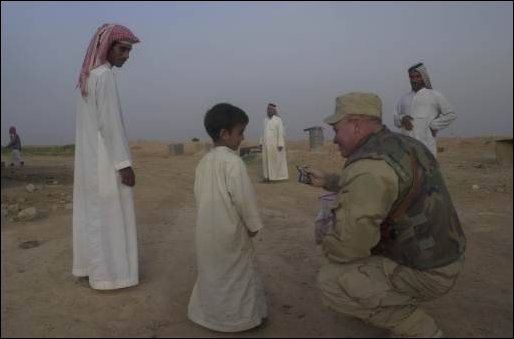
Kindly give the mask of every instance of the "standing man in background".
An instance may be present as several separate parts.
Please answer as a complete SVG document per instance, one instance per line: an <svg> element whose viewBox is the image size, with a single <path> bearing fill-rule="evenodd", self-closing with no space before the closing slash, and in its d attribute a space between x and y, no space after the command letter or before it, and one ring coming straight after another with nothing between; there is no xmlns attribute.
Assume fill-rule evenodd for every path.
<svg viewBox="0 0 514 339"><path fill-rule="evenodd" d="M397 104L394 116L394 122L396 127L400 128L402 134L412 137L420 141L427 146L434 156L437 156L436 136L439 131L449 126L456 118L456 114L444 96L440 93L432 89L430 79L426 68L421 62L408 69L408 72L412 91L403 95Z"/></svg>
<svg viewBox="0 0 514 339"><path fill-rule="evenodd" d="M269 103L267 109L267 115L264 120L264 128L262 142L263 177L265 182L283 180L288 180L288 172L286 154L284 132L284 127L281 119L278 115L276 104Z"/></svg>

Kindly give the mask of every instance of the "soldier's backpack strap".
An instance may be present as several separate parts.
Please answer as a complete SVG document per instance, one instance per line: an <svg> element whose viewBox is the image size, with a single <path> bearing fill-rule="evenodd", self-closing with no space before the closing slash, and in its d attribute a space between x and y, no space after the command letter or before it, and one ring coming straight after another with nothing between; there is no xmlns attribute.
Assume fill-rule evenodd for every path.
<svg viewBox="0 0 514 339"><path fill-rule="evenodd" d="M397 207L396 209L389 213L387 217L381 225L381 235L384 240L391 238L392 236L390 226L396 222L399 218L403 216L414 200L418 195L420 191L421 185L422 180L421 179L420 167L412 153L410 154L413 173L413 178L411 188L407 194Z"/></svg>

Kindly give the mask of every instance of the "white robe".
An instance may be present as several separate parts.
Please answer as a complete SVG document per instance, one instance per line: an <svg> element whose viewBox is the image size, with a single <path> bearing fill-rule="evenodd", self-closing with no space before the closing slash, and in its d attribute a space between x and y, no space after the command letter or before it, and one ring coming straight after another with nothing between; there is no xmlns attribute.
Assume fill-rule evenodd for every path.
<svg viewBox="0 0 514 339"><path fill-rule="evenodd" d="M275 115L270 118L265 116L264 123L264 129L263 136L261 140L262 147L263 178L271 180L283 180L288 179L288 172L286 154L284 135L284 129L282 121L280 117ZM277 147L283 147L281 151L278 151Z"/></svg>
<svg viewBox="0 0 514 339"><path fill-rule="evenodd" d="M412 137L420 141L427 146L434 155L437 156L437 149L436 140L432 134L431 129L438 131L447 127L456 119L456 115L448 102L442 94L432 89L423 88L417 92L412 91L403 95L397 104L394 116L394 123L399 128L402 134ZM413 130L409 131L401 126L401 119L408 114L412 117Z"/></svg>
<svg viewBox="0 0 514 339"><path fill-rule="evenodd" d="M253 243L247 232L261 230L262 224L258 212L254 190L243 162L240 157L227 147L216 147L203 157L197 167L194 188L197 210L196 237L196 248L198 276L191 295L188 308L188 317L193 321L212 330L224 332L239 332L258 326L267 313L264 291L260 276L256 267Z"/></svg>
<svg viewBox="0 0 514 339"><path fill-rule="evenodd" d="M95 289L113 289L122 288L138 284L138 260L135 218L132 191L130 187L122 184L118 170L133 165L126 136L114 73L109 64L105 64L91 71L88 81L88 95L84 101L79 91L76 120L76 139L73 206L73 268L72 273L76 276L89 276L90 286Z"/></svg>

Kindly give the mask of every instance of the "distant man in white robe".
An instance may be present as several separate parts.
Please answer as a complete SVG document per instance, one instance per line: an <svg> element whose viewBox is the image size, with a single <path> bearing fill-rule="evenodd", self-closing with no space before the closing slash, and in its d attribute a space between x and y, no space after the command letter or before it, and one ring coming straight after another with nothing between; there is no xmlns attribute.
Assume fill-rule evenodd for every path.
<svg viewBox="0 0 514 339"><path fill-rule="evenodd" d="M138 284L138 262L136 230L132 188L135 184L135 177L124 125L113 67L122 67L128 58L133 44L140 41L127 27L114 24L104 24L96 32L91 41L82 66L78 86L80 90L77 104L73 207L73 275L80 277L89 277L89 285L95 289L105 290L123 288Z"/></svg>
<svg viewBox="0 0 514 339"><path fill-rule="evenodd" d="M267 309L264 291L260 275L256 267L254 246L251 240L263 226L258 212L255 193L244 163L236 152L244 136L244 131L249 120L245 112L238 108L229 104L224 103L216 105L207 112L204 121L207 132L213 140L215 147L201 159L196 169L194 189L197 209L196 236L196 248L198 276L191 295L188 308L188 316L193 322L215 331L226 332L239 332L258 326L267 315Z"/></svg>
<svg viewBox="0 0 514 339"><path fill-rule="evenodd" d="M413 90L403 95L397 104L394 116L394 123L400 130L402 134L412 137L420 141L427 146L434 155L437 156L436 136L439 131L449 126L456 118L456 114L444 96L440 93L432 89L430 79L426 68L421 62L408 69L409 78L412 89Z"/></svg>
<svg viewBox="0 0 514 339"><path fill-rule="evenodd" d="M275 104L269 103L267 109L267 115L264 120L263 136L261 140L262 148L263 177L265 182L269 181L288 180L288 173L283 123L281 118L277 114L277 108Z"/></svg>

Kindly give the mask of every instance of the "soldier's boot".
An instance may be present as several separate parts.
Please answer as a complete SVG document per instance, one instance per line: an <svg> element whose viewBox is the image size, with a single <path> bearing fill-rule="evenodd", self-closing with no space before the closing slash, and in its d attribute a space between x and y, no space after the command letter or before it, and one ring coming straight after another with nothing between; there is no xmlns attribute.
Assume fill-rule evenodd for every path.
<svg viewBox="0 0 514 339"><path fill-rule="evenodd" d="M436 324L433 318L432 318L422 310L418 307L410 316L404 319L394 327L391 331L391 337L408 338L442 338L443 334Z"/></svg>

